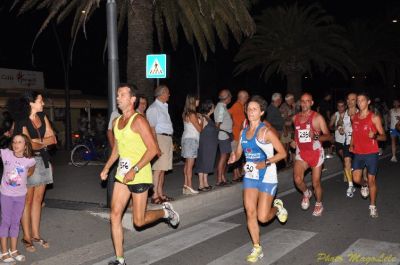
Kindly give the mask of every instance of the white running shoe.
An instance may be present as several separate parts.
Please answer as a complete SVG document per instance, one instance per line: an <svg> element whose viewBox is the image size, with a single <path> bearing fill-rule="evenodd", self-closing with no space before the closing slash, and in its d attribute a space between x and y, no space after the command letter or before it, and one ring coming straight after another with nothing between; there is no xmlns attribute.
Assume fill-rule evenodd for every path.
<svg viewBox="0 0 400 265"><path fill-rule="evenodd" d="M310 199L312 196L312 192L309 190L308 189L305 193L307 194L303 194L303 197L301 203L301 207L303 210L307 210L309 208L310 204Z"/></svg>
<svg viewBox="0 0 400 265"><path fill-rule="evenodd" d="M287 221L288 217L288 213L286 209L284 208L282 200L278 199L275 199L273 205L273 206L277 208L278 210L276 214L277 217L281 223L285 223Z"/></svg>
<svg viewBox="0 0 400 265"><path fill-rule="evenodd" d="M378 212L377 209L375 205L370 205L369 208L370 213L370 217L375 218L379 217L378 216Z"/></svg>
<svg viewBox="0 0 400 265"><path fill-rule="evenodd" d="M394 162L398 162L397 158L395 157L397 156L392 156L391 160L389 161Z"/></svg>
<svg viewBox="0 0 400 265"><path fill-rule="evenodd" d="M347 189L346 193L347 197L352 198L354 194L355 190L354 186L349 186Z"/></svg>
<svg viewBox="0 0 400 265"><path fill-rule="evenodd" d="M312 214L312 215L317 217L321 216L324 209L323 204L322 206L322 202L316 202L315 205L314 210Z"/></svg>
<svg viewBox="0 0 400 265"><path fill-rule="evenodd" d="M173 209L172 204L168 202L164 202L162 205L163 209L167 210L168 213L168 217L167 218L170 225L174 227L177 227L180 221L180 218L178 213Z"/></svg>
<svg viewBox="0 0 400 265"><path fill-rule="evenodd" d="M368 198L369 194L369 190L368 186L362 186L361 189L361 195L364 199Z"/></svg>

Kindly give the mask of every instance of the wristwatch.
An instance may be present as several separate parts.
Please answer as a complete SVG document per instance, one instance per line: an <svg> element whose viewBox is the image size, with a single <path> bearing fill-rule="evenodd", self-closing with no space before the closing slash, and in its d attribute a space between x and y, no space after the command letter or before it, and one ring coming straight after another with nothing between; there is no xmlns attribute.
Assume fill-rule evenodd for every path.
<svg viewBox="0 0 400 265"><path fill-rule="evenodd" d="M271 165L271 162L267 159L265 162L265 166L267 167Z"/></svg>
<svg viewBox="0 0 400 265"><path fill-rule="evenodd" d="M138 173L140 169L139 168L136 164L133 168L134 172L137 173Z"/></svg>

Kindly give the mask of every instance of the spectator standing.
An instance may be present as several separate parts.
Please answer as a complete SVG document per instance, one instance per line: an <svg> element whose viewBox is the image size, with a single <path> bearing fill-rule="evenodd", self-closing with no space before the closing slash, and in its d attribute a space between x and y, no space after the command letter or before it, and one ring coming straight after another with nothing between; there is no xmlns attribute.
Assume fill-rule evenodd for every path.
<svg viewBox="0 0 400 265"><path fill-rule="evenodd" d="M173 131L173 127L168 110L168 102L170 95L168 87L164 85L160 85L155 90L155 95L156 99L149 107L146 114L154 136L157 141L159 149L158 154L158 158L152 166L153 172L153 176L154 192L152 198L152 203L159 204L165 201L174 200L163 193L164 180L166 171L172 170L173 152L173 143L172 139Z"/></svg>
<svg viewBox="0 0 400 265"><path fill-rule="evenodd" d="M232 128L233 122L230 114L227 109L227 105L231 102L232 95L228 89L222 89L219 94L219 102L216 106L214 114L214 119L217 127L219 131L218 136L218 143L220 154L217 166L217 179L216 186L223 186L227 184L225 174L227 161L230 154L232 150L231 146L231 142L233 139L232 132Z"/></svg>
<svg viewBox="0 0 400 265"><path fill-rule="evenodd" d="M240 139L240 131L242 130L244 121L246 120L245 111L245 105L249 98L248 92L244 90L240 90L237 96L237 100L232 106L229 110L229 112L231 115L233 123L232 130L233 135L232 150L236 150L238 144ZM232 165L234 169L233 170L233 181L241 181L241 172L242 162L240 158L236 163Z"/></svg>
<svg viewBox="0 0 400 265"><path fill-rule="evenodd" d="M182 156L185 160L184 169L184 185L182 191L184 195L194 195L199 193L198 191L194 190L192 184L193 168L195 160L197 157L199 142L200 133L203 128L203 124L202 117L198 115L196 109L199 104L199 100L196 96L192 95L187 95L183 112L182 119L183 117L184 129L183 134L181 138Z"/></svg>
<svg viewBox="0 0 400 265"><path fill-rule="evenodd" d="M392 155L391 162L396 162L398 161L396 157L396 148L397 140L399 139L400 135L400 101L396 98L393 102L393 107L390 111L389 121L390 125L391 145Z"/></svg>
<svg viewBox="0 0 400 265"><path fill-rule="evenodd" d="M85 110L81 110L80 112L80 116L78 120L78 128L79 132L83 135L86 135L88 133L88 129L89 121Z"/></svg>
<svg viewBox="0 0 400 265"><path fill-rule="evenodd" d="M285 159L286 166L289 166L289 163L294 161L295 153L295 149L294 149L290 147L290 143L293 139L293 124L292 119L293 117L296 113L296 103L293 94L287 94L285 97L285 101L280 107L280 111L284 120L284 124L283 129L280 140L284 146L286 151L291 156L287 156Z"/></svg>
<svg viewBox="0 0 400 265"><path fill-rule="evenodd" d="M24 209L26 193L27 193L27 178L33 174L35 167L35 160L33 156L32 146L28 137L22 134L17 134L12 139L11 150L7 148L3 149L0 149L0 155L3 162L3 166L4 170L0 188L1 214L0 232L1 244L1 256L0 258L1 264L15 264L15 261L25 261L25 256L21 254L17 249L17 243L21 217ZM7 248L8 243L8 239L10 239L10 248Z"/></svg>
<svg viewBox="0 0 400 265"><path fill-rule="evenodd" d="M147 97L143 96L145 95L141 95L137 97L139 98L138 99L136 108L136 112L140 113L141 114L145 117L146 117L146 111L148 106L148 102Z"/></svg>
<svg viewBox="0 0 400 265"><path fill-rule="evenodd" d="M198 191L207 191L213 189L208 183L207 175L214 172L215 159L217 151L218 141L218 131L216 127L215 123L210 117L214 112L215 106L211 100L205 100L201 105L199 111L203 118L203 129L200 134L198 156L195 163L195 167L194 171L199 175L199 186Z"/></svg>
<svg viewBox="0 0 400 265"><path fill-rule="evenodd" d="M58 143L57 142L54 132L47 117L43 111L44 103L44 99L40 93L33 91L26 91L20 101L21 106L14 105L13 108L23 109L25 113L21 116L21 120L16 120L16 126L14 134L22 133L28 136L32 144L33 151L35 155L34 157L36 164L34 173L28 178L27 185L28 189L25 204L24 210L21 222L23 230L23 236L22 241L27 251L31 252L35 251L34 242L40 245L44 248L49 248L48 242L41 237L40 227L42 204L47 184L53 184L53 171L50 162L50 156L48 152L47 146Z"/></svg>
<svg viewBox="0 0 400 265"><path fill-rule="evenodd" d="M282 95L279 93L274 93L271 98L272 101L270 105L268 106L267 111L267 116L266 118L269 123L278 131L280 137L281 133L282 134L284 123L284 119L279 109L282 103Z"/></svg>

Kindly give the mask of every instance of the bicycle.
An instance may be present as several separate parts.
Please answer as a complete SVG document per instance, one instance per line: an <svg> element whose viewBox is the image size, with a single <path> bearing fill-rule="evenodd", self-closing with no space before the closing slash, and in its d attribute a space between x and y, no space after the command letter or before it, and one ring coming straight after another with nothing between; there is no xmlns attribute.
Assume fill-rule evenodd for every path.
<svg viewBox="0 0 400 265"><path fill-rule="evenodd" d="M72 164L77 167L82 167L88 165L89 162L93 161L97 161L106 162L108 153L108 147L106 143L96 144L93 136L89 135L85 135L81 136L80 134L76 133L72 135L76 144L74 148L72 149L70 159Z"/></svg>

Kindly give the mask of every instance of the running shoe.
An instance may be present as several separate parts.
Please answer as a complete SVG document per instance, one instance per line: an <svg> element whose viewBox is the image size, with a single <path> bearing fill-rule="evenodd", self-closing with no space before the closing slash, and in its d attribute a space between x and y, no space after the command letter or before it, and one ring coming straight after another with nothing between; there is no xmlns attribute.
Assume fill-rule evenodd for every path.
<svg viewBox="0 0 400 265"><path fill-rule="evenodd" d="M323 202L316 202L315 205L314 210L312 214L312 215L317 217L321 216L324 209L322 203Z"/></svg>
<svg viewBox="0 0 400 265"><path fill-rule="evenodd" d="M173 209L172 204L168 202L164 202L162 205L163 209L167 210L168 214L168 219L167 217L169 224L173 227L177 227L180 221L180 218L178 213Z"/></svg>
<svg viewBox="0 0 400 265"><path fill-rule="evenodd" d="M307 194L303 194L302 202L301 203L301 207L303 210L307 210L308 209L310 205L310 201L309 201L312 196L312 192L309 190L308 189L305 193Z"/></svg>
<svg viewBox="0 0 400 265"><path fill-rule="evenodd" d="M276 215L279 220L281 223L285 223L286 222L288 217L288 213L286 209L284 208L282 200L278 199L275 199L273 205L273 206L277 208L277 212Z"/></svg>
<svg viewBox="0 0 400 265"><path fill-rule="evenodd" d="M263 254L262 247L260 246L256 247L254 246L251 251L251 254L247 256L246 260L249 262L254 263L263 258L264 255Z"/></svg>
<svg viewBox="0 0 400 265"><path fill-rule="evenodd" d="M126 265L125 260L122 264L119 260L114 260L116 261L111 261L107 264L110 265Z"/></svg>
<svg viewBox="0 0 400 265"><path fill-rule="evenodd" d="M378 212L377 209L375 205L370 205L369 208L370 213L370 217L375 218L379 217L378 216Z"/></svg>
<svg viewBox="0 0 400 265"><path fill-rule="evenodd" d="M362 186L361 189L361 195L365 200L369 195L369 190L368 186Z"/></svg>
<svg viewBox="0 0 400 265"><path fill-rule="evenodd" d="M349 186L346 192L347 197L352 198L354 194L355 190L354 186Z"/></svg>
<svg viewBox="0 0 400 265"><path fill-rule="evenodd" d="M398 162L397 158L395 157L397 156L392 156L391 160L389 161L394 162Z"/></svg>

